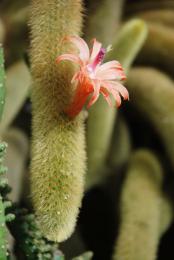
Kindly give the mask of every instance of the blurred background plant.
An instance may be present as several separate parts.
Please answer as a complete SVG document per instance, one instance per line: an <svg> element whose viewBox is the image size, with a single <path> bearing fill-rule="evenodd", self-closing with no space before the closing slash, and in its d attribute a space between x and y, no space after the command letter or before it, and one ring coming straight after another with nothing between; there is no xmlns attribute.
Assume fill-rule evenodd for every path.
<svg viewBox="0 0 174 260"><path fill-rule="evenodd" d="M31 109L30 94L31 80L29 56L30 43L28 22L30 1L14 0L0 0L0 7L0 74L0 112L2 116L0 124L0 194L0 259L16 259L91 260L149 260L174 259L173 241L174 237L173 211L174 193L174 75L174 0L88 0L84 1L84 17L83 36L89 44L90 39L95 37L106 46L112 44L112 50L105 59L117 59L122 63L127 75L126 85L130 94L130 101L123 104L119 110L108 108L101 97L89 111L85 123L86 128L87 168L85 192L75 231L69 239L59 244L47 240L39 229L34 213L29 181L30 177ZM5 58L5 72L3 66Z"/></svg>

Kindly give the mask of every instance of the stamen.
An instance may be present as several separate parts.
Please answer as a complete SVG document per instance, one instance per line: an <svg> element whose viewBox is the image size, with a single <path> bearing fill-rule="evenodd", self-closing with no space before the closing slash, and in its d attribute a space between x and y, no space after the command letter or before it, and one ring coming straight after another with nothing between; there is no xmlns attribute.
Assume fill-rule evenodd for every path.
<svg viewBox="0 0 174 260"><path fill-rule="evenodd" d="M106 53L106 49L105 48L101 48L98 54L93 62L91 66L94 71L96 67L96 66L102 63L104 59Z"/></svg>
<svg viewBox="0 0 174 260"><path fill-rule="evenodd" d="M96 60L97 64L101 63L104 59L104 57L106 53L106 49L105 48L101 48L96 58Z"/></svg>
<svg viewBox="0 0 174 260"><path fill-rule="evenodd" d="M108 46L106 49L107 54L108 52L112 51L112 45L111 44L109 45Z"/></svg>

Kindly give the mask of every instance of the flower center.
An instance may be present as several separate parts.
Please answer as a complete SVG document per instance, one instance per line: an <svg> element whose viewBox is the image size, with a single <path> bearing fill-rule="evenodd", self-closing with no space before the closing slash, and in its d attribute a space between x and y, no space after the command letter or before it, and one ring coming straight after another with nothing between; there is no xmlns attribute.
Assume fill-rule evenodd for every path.
<svg viewBox="0 0 174 260"><path fill-rule="evenodd" d="M106 49L105 48L101 48L99 52L94 60L92 64L92 68L95 69L97 65L102 63L104 59L106 53Z"/></svg>
<svg viewBox="0 0 174 260"><path fill-rule="evenodd" d="M104 59L106 53L106 49L105 48L101 48L99 52L94 60L92 64L88 64L87 67L88 73L89 71L90 78L94 79L95 77L95 69L97 66L98 65L102 63Z"/></svg>

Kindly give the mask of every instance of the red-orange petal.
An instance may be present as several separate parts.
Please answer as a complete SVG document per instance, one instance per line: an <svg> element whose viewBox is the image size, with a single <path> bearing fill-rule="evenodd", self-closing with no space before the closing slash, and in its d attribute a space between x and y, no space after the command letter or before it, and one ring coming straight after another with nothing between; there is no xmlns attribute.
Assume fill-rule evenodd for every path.
<svg viewBox="0 0 174 260"><path fill-rule="evenodd" d="M71 103L67 108L65 111L65 112L70 118L74 118L76 116L82 111L83 107L84 106L89 95L93 92L93 88L92 84L88 81L84 80L83 83L79 83L76 90L75 95L72 102Z"/></svg>

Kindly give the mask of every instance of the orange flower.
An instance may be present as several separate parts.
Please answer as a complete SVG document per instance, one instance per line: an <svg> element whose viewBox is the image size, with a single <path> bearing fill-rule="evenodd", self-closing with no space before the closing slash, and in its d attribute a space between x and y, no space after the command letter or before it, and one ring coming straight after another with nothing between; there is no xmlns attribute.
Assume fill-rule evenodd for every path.
<svg viewBox="0 0 174 260"><path fill-rule="evenodd" d="M127 89L119 82L126 79L124 72L120 63L116 60L107 62L102 65L107 49L102 48L102 44L95 39L93 41L93 46L90 51L85 41L81 38L77 36L66 37L66 40L71 42L77 47L79 51L79 55L73 54L63 54L56 58L56 62L58 63L65 60L68 60L75 63L79 65L79 69L74 75L71 82L76 84L76 90L75 95L72 102L68 107L65 112L72 118L76 116L82 109L89 95L91 95L87 108L91 107L97 100L100 93L102 94L110 106L112 106L112 102L110 98L111 93L116 101L117 108L121 105L121 95L125 101L130 98Z"/></svg>

